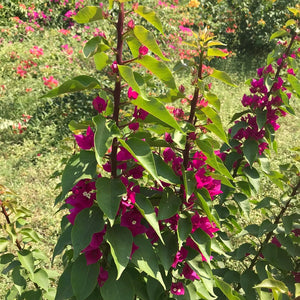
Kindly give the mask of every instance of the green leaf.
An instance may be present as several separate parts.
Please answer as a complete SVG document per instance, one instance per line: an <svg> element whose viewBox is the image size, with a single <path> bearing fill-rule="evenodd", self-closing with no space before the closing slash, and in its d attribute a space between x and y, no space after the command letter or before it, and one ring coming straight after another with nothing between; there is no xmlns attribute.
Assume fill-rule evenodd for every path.
<svg viewBox="0 0 300 300"><path fill-rule="evenodd" d="M179 208L182 203L181 199L173 192L173 190L168 187L164 189L162 197L159 204L158 219L160 220L164 220L170 218L175 215L178 211Z"/></svg>
<svg viewBox="0 0 300 300"><path fill-rule="evenodd" d="M96 129L95 135L94 136L95 152L97 161L100 166L102 163L102 159L111 145L112 145L113 138L119 136L120 132L120 131L113 120L107 120L103 115L99 114L93 118L93 121L95 125Z"/></svg>
<svg viewBox="0 0 300 300"><path fill-rule="evenodd" d="M293 88L296 92L299 97L300 95L300 82L295 76L288 74L288 78L287 76L289 82L292 86Z"/></svg>
<svg viewBox="0 0 300 300"><path fill-rule="evenodd" d="M210 76L219 80L220 80L225 83L231 86L236 87L237 87L232 81L228 74L222 71L221 71L214 69L212 74Z"/></svg>
<svg viewBox="0 0 300 300"><path fill-rule="evenodd" d="M220 227L219 224L218 220L213 216L210 209L212 201L208 192L206 189L202 188L202 189L195 193L200 205L204 211L210 221L211 222L215 222L218 227Z"/></svg>
<svg viewBox="0 0 300 300"><path fill-rule="evenodd" d="M153 153L153 155L157 172L158 176L159 179L165 182L172 184L179 184L181 183L180 178L176 175L171 167L166 163L164 161L161 157L160 155Z"/></svg>
<svg viewBox="0 0 300 300"><path fill-rule="evenodd" d="M245 292L245 296L246 294L248 299L253 298L251 299L256 299L256 294L254 288L255 284L259 283L260 280L259 279L258 275L252 270L246 270L240 277L240 283L242 288Z"/></svg>
<svg viewBox="0 0 300 300"><path fill-rule="evenodd" d="M252 168L248 166L243 169L243 170L249 181L254 188L257 193L259 191L260 183L260 176L257 170L253 167Z"/></svg>
<svg viewBox="0 0 300 300"><path fill-rule="evenodd" d="M107 50L111 48L108 45L104 44L106 41L103 37L99 36L96 36L91 39L84 45L83 52L85 58L87 58L94 55L94 54L98 52L102 52ZM101 43L101 41L104 41L104 43Z"/></svg>
<svg viewBox="0 0 300 300"><path fill-rule="evenodd" d="M124 141L121 139L119 140L123 147L131 153L139 162L150 174L159 184L160 182L158 176L154 159L151 149L147 143L139 139L135 138L131 138L126 141Z"/></svg>
<svg viewBox="0 0 300 300"><path fill-rule="evenodd" d="M108 55L106 53L102 52L94 54L94 58L95 66L98 71L100 71L104 68L110 63L110 59Z"/></svg>
<svg viewBox="0 0 300 300"><path fill-rule="evenodd" d="M19 233L23 235L23 240L27 242L40 242L41 240L41 238L36 231L35 231L31 228L22 228Z"/></svg>
<svg viewBox="0 0 300 300"><path fill-rule="evenodd" d="M45 95L40 98L51 97L55 97L57 96L65 93L76 92L88 89L89 90L96 88L98 89L101 88L100 83L94 78L89 76L83 75L75 77L74 78L65 82L57 88L53 89Z"/></svg>
<svg viewBox="0 0 300 300"><path fill-rule="evenodd" d="M179 242L179 249L180 249L183 243L187 238L191 232L192 230L192 223L191 218L189 214L181 214L179 219L178 221L177 234Z"/></svg>
<svg viewBox="0 0 300 300"><path fill-rule="evenodd" d="M100 263L98 262L94 264L87 265L85 255L82 254L77 258L73 264L71 272L71 283L74 294L78 300L83 300L87 298L92 292L96 286L100 268Z"/></svg>
<svg viewBox="0 0 300 300"><path fill-rule="evenodd" d="M163 28L160 19L156 14L155 11L150 8L141 5L140 4L136 10L135 8L135 12L138 14L150 23L163 34Z"/></svg>
<svg viewBox="0 0 300 300"><path fill-rule="evenodd" d="M278 31L277 31L271 35L270 40L270 41L276 38L282 37L288 35L287 31L282 29Z"/></svg>
<svg viewBox="0 0 300 300"><path fill-rule="evenodd" d="M48 291L49 287L49 280L48 275L46 271L42 269L38 269L34 274L33 278L33 282L34 282L39 286L45 290Z"/></svg>
<svg viewBox="0 0 300 300"><path fill-rule="evenodd" d="M214 150L209 140L203 140L197 139L196 142L199 148L206 156L207 157L206 162L208 165L212 167L221 174L229 178L229 179L233 179L230 173L226 167L224 165L222 161L214 152ZM230 186L232 186L233 185L229 182L224 182L222 181L223 184Z"/></svg>
<svg viewBox="0 0 300 300"><path fill-rule="evenodd" d="M250 165L251 167L256 160L258 156L258 142L255 140L251 139L247 139L244 143L243 152L246 159Z"/></svg>
<svg viewBox="0 0 300 300"><path fill-rule="evenodd" d="M94 206L86 208L79 212L75 219L71 234L71 238L74 250L74 254L73 258L76 259L80 252L89 245L92 239L93 234L101 231L104 227L103 214L101 210L95 204Z"/></svg>
<svg viewBox="0 0 300 300"><path fill-rule="evenodd" d="M163 238L165 242L165 245L160 242L162 241L158 241L157 252L157 254L163 267L164 267L165 273L167 275L172 264L173 264L175 256L178 250L178 245L176 235L175 235L169 231L167 231L163 233Z"/></svg>
<svg viewBox="0 0 300 300"><path fill-rule="evenodd" d="M158 56L162 59L166 61L169 61L169 59L165 57L159 47L153 34L141 25L136 25L133 30L133 32L135 36L139 41L142 45L146 46L147 48Z"/></svg>
<svg viewBox="0 0 300 300"><path fill-rule="evenodd" d="M72 298L74 294L72 288L71 282L71 278L72 264L69 264L65 269L61 276L60 277L58 283L57 290L55 298L55 300L63 300Z"/></svg>
<svg viewBox="0 0 300 300"><path fill-rule="evenodd" d="M149 300L154 300L161 299L162 296L164 292L165 292L163 287L162 286L158 281L151 277L148 277L147 280L146 292L149 298ZM143 297L142 299L144 299Z"/></svg>
<svg viewBox="0 0 300 300"><path fill-rule="evenodd" d="M176 89L176 84L173 76L166 64L161 61L159 61L155 58L152 57L148 55L146 55L136 61L136 62L142 65L150 71L155 75L165 84L171 89Z"/></svg>
<svg viewBox="0 0 300 300"><path fill-rule="evenodd" d="M217 95L214 94L210 92L208 92L204 94L205 99L218 111L220 110L220 101Z"/></svg>
<svg viewBox="0 0 300 300"><path fill-rule="evenodd" d="M20 271L23 270L19 267L21 266L18 266L14 268L11 274L11 275L13 282L17 287L17 288L19 291L22 290L22 287L25 288L27 283L25 278L21 275Z"/></svg>
<svg viewBox="0 0 300 300"><path fill-rule="evenodd" d="M202 229L199 228L190 235L199 248L201 252L206 259L208 264L210 264L211 245L211 240L210 236L205 233Z"/></svg>
<svg viewBox="0 0 300 300"><path fill-rule="evenodd" d="M251 209L250 206L249 198L244 194L240 193L235 193L234 195L234 199L235 201L239 206L242 210L244 214L248 217L249 217L250 209Z"/></svg>
<svg viewBox="0 0 300 300"><path fill-rule="evenodd" d="M132 235L129 229L125 227L121 227L120 225L114 225L113 227L107 230L105 237L106 241L110 244L112 256L113 257L118 273L116 280L118 280L125 269L129 261L130 254L132 249L133 239Z"/></svg>
<svg viewBox="0 0 300 300"><path fill-rule="evenodd" d="M281 293L286 294L287 294L289 290L287 286L281 281L272 278L268 278L264 280L259 284L253 287L256 288L265 288L275 290Z"/></svg>
<svg viewBox="0 0 300 300"><path fill-rule="evenodd" d="M261 130L264 126L266 124L267 118L267 110L263 110L263 111L258 109L256 112L256 122L258 126L258 130Z"/></svg>
<svg viewBox="0 0 300 300"><path fill-rule="evenodd" d="M61 254L67 245L71 245L71 233L72 227L71 225L67 227L60 235L54 249L52 259L52 264L54 260L54 259L57 255Z"/></svg>
<svg viewBox="0 0 300 300"><path fill-rule="evenodd" d="M138 235L134 237L134 243L139 247L134 253L132 257L132 262L138 267L141 272L144 272L160 282L164 288L166 288L160 272L159 271L159 267L157 262L158 260L156 255L148 238L147 238L143 235Z"/></svg>
<svg viewBox="0 0 300 300"><path fill-rule="evenodd" d="M138 83L137 82L133 72L132 68L129 67L124 65L118 65L118 68L119 72L123 79L127 82L130 87L139 94L141 94L141 91Z"/></svg>
<svg viewBox="0 0 300 300"><path fill-rule="evenodd" d="M201 111L213 122L209 124L204 126L206 128L214 133L223 141L228 144L228 139L226 133L225 133L222 125L221 120L219 116L216 112L215 110L208 106L201 109Z"/></svg>
<svg viewBox="0 0 300 300"><path fill-rule="evenodd" d="M101 20L103 19L103 12L102 8L95 6L87 6L83 8L76 14L76 15L72 17L77 23L82 24L83 24L94 21Z"/></svg>
<svg viewBox="0 0 300 300"><path fill-rule="evenodd" d="M143 99L142 97L138 97L137 99L131 101L133 104L138 106L138 107L143 109L157 118L171 127L181 132L183 132L181 128L178 124L176 120L174 118L166 108L165 105L155 98L152 97L148 99Z"/></svg>
<svg viewBox="0 0 300 300"><path fill-rule="evenodd" d="M270 171L269 174L266 174L271 181L278 187L283 190L284 188L282 180L284 179L284 175L281 173L277 171Z"/></svg>
<svg viewBox="0 0 300 300"><path fill-rule="evenodd" d="M33 278L34 274L34 259L31 251L25 249L23 250L18 251L18 257L21 264L32 276Z"/></svg>
<svg viewBox="0 0 300 300"><path fill-rule="evenodd" d="M127 194L126 188L122 182L119 178L110 178L102 177L97 179L96 183L97 193L96 197L99 206L103 212L108 218L112 226L113 225L115 217L118 211L121 200L123 195Z"/></svg>
<svg viewBox="0 0 300 300"><path fill-rule="evenodd" d="M259 228L258 237L264 236L262 235L265 234L266 234L272 231L277 227L276 224L274 224L267 219L263 221Z"/></svg>
<svg viewBox="0 0 300 300"><path fill-rule="evenodd" d="M240 300L244 299L244 297L237 294L229 284L218 278L214 276L214 278L216 285L223 293L227 298L229 300Z"/></svg>
<svg viewBox="0 0 300 300"><path fill-rule="evenodd" d="M294 267L291 259L286 250L282 249L271 243L263 247L262 253L267 261L274 266L284 271L292 271Z"/></svg>
<svg viewBox="0 0 300 300"><path fill-rule="evenodd" d="M194 192L197 182L196 183L195 175L193 171L187 171L185 170L181 173L183 173L183 178L186 195L186 200L188 201L191 196Z"/></svg>
<svg viewBox="0 0 300 300"><path fill-rule="evenodd" d="M103 300L133 300L135 296L135 289L134 282L129 273L130 272L123 272L122 276L118 279L117 280L117 275L115 270L108 270L109 272L109 276L100 290L101 295L103 298Z"/></svg>
<svg viewBox="0 0 300 300"><path fill-rule="evenodd" d="M62 177L62 194L59 200L63 200L64 198L73 187L76 183L82 179L91 179L95 176L96 172L97 163L95 157L95 153L92 151L80 151L80 153L75 155L71 157L66 166L63 172Z"/></svg>
<svg viewBox="0 0 300 300"><path fill-rule="evenodd" d="M135 204L138 209L143 216L152 227L164 245L164 242L162 238L157 217L152 204L148 198L141 194L136 194L135 199L136 200Z"/></svg>
<svg viewBox="0 0 300 300"><path fill-rule="evenodd" d="M222 51L220 50L222 49L214 48L209 48L207 52L207 57L225 57L230 53L226 53Z"/></svg>

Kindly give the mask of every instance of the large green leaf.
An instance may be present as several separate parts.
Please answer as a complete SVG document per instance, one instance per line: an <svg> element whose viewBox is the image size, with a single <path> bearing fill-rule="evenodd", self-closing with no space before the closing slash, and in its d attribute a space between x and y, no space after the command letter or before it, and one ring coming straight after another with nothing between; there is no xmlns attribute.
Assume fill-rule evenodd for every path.
<svg viewBox="0 0 300 300"><path fill-rule="evenodd" d="M102 8L95 6L87 6L83 8L76 14L76 15L72 17L77 23L82 24L83 24L94 21L101 20L103 19L103 12Z"/></svg>
<svg viewBox="0 0 300 300"><path fill-rule="evenodd" d="M225 57L229 54L227 53L226 53L217 48L209 48L207 52L207 56L210 57Z"/></svg>
<svg viewBox="0 0 300 300"><path fill-rule="evenodd" d="M89 76L83 75L75 77L74 78L65 82L57 88L53 89L45 95L40 98L51 97L55 97L57 96L65 93L76 92L84 90L90 90L95 88L100 89L101 87L99 81L94 78Z"/></svg>
<svg viewBox="0 0 300 300"><path fill-rule="evenodd" d="M215 110L208 106L201 109L201 111L213 122L205 126L206 128L211 131L219 137L223 141L228 144L228 139L226 134L224 130L222 125L220 116L218 114Z"/></svg>
<svg viewBox="0 0 300 300"><path fill-rule="evenodd" d="M158 220L152 204L144 195L140 194L136 194L135 201L136 199L136 203L135 204L138 209L143 216L152 227L162 242L163 244L164 242L162 238L161 233L159 226Z"/></svg>
<svg viewBox="0 0 300 300"><path fill-rule="evenodd" d="M174 193L172 189L168 188L164 188L163 194L159 204L158 219L161 220L167 219L172 217L173 216L178 212L179 208L182 203L181 199Z"/></svg>
<svg viewBox="0 0 300 300"><path fill-rule="evenodd" d="M80 252L89 245L92 239L93 234L101 231L104 227L103 214L101 210L95 205L90 208L86 208L79 212L75 219L71 234L71 238L74 250L74 259L76 259Z"/></svg>
<svg viewBox="0 0 300 300"><path fill-rule="evenodd" d="M34 274L34 259L31 251L24 249L19 251L18 252L18 257L21 264L23 268L27 270L32 276L33 278Z"/></svg>
<svg viewBox="0 0 300 300"><path fill-rule="evenodd" d="M291 84L293 88L296 92L299 97L300 97L300 82L295 76L288 74L288 80L290 84Z"/></svg>
<svg viewBox="0 0 300 300"><path fill-rule="evenodd" d="M95 125L96 129L95 135L94 137L95 151L96 157L98 164L102 163L102 159L111 145L112 145L112 142L113 138L119 136L120 131L113 120L107 120L103 115L99 114L93 118L93 121Z"/></svg>
<svg viewBox="0 0 300 300"><path fill-rule="evenodd" d="M119 279L117 279L117 273L114 269L110 269L109 272L109 276L102 287L101 286L100 292L103 300L134 300L135 298L135 278L131 278L130 273L125 271Z"/></svg>
<svg viewBox="0 0 300 300"><path fill-rule="evenodd" d="M166 109L165 105L155 98L152 97L148 99L145 99L141 97L136 98L138 99L132 100L132 103L136 105L154 116L171 127L181 132L183 132L177 122L167 109Z"/></svg>
<svg viewBox="0 0 300 300"><path fill-rule="evenodd" d="M178 250L178 246L177 239L176 235L170 232L171 231L167 231L163 233L163 238L165 242L165 245L160 242L162 241L158 241L157 252L157 254L163 267L164 267L165 273L167 275L170 269L170 268L174 261L175 256Z"/></svg>
<svg viewBox="0 0 300 300"><path fill-rule="evenodd" d="M34 274L33 278L33 282L34 282L39 286L45 290L48 291L49 287L49 280L48 275L46 271L42 269L38 269Z"/></svg>
<svg viewBox="0 0 300 300"><path fill-rule="evenodd" d="M94 56L95 68L96 66L97 71L100 71L108 65L109 65L110 61L110 60L109 56L105 53L103 52L99 52L101 53L96 53Z"/></svg>
<svg viewBox="0 0 300 300"><path fill-rule="evenodd" d="M148 7L147 7L140 5L134 11L150 23L163 34L163 28L160 19L156 14L155 11Z"/></svg>
<svg viewBox="0 0 300 300"><path fill-rule="evenodd" d="M59 300L70 299L74 295L71 283L71 278L72 264L69 264L65 269L59 279L56 293L55 300Z"/></svg>
<svg viewBox="0 0 300 300"><path fill-rule="evenodd" d="M256 288L263 288L275 290L281 293L287 294L288 292L289 291L287 286L281 281L272 278L268 278L264 280L259 284L253 287Z"/></svg>
<svg viewBox="0 0 300 300"><path fill-rule="evenodd" d="M91 39L84 45L83 52L85 58L87 58L97 53L98 52L102 52L107 50L111 48L107 45L107 41L104 38L100 36L96 36ZM101 43L102 40L105 43Z"/></svg>
<svg viewBox="0 0 300 300"><path fill-rule="evenodd" d="M259 191L260 183L260 176L257 170L253 167L248 166L243 169L243 170L248 179L250 183L254 188L257 193Z"/></svg>
<svg viewBox="0 0 300 300"><path fill-rule="evenodd" d="M140 25L136 25L133 30L135 37L138 39L141 44L146 46L151 51L161 58L162 59L166 61L169 61L169 59L165 57L160 49L152 32L151 32L142 26Z"/></svg>
<svg viewBox="0 0 300 300"><path fill-rule="evenodd" d="M171 89L176 89L176 84L173 76L166 64L149 55L145 55L140 59L136 61L136 62L141 64L155 75L164 83Z"/></svg>
<svg viewBox="0 0 300 300"><path fill-rule="evenodd" d="M210 264L211 245L211 239L202 229L198 228L196 231L191 234L191 236L192 238L199 248L201 252L206 259L208 264Z"/></svg>
<svg viewBox="0 0 300 300"><path fill-rule="evenodd" d="M95 157L95 153L92 151L80 151L80 153L75 155L71 157L66 166L63 172L62 177L62 192L61 196L59 200L63 200L66 195L80 179L91 179L95 176L97 163Z"/></svg>
<svg viewBox="0 0 300 300"><path fill-rule="evenodd" d="M243 152L246 159L250 165L251 167L254 162L255 162L257 158L259 153L258 142L255 140L251 139L247 139L244 143Z"/></svg>
<svg viewBox="0 0 300 300"><path fill-rule="evenodd" d="M286 30L282 29L278 31L277 31L271 35L270 40L270 41L276 38L282 37L288 35L288 32Z"/></svg>
<svg viewBox="0 0 300 300"><path fill-rule="evenodd" d="M214 69L212 74L210 76L219 80L220 80L225 83L231 86L236 87L236 86L232 81L228 74L222 71L221 71Z"/></svg>
<svg viewBox="0 0 300 300"><path fill-rule="evenodd" d="M137 235L134 239L134 243L139 247L134 253L132 257L132 262L138 267L141 272L144 272L160 282L164 288L166 288L165 284L162 278L162 276L159 270L159 267L157 262L158 260L156 255L149 240L143 235Z"/></svg>
<svg viewBox="0 0 300 300"><path fill-rule="evenodd" d="M209 140L199 140L199 138L196 142L199 148L206 156L207 157L206 162L208 165L212 167L221 174L229 178L229 179L233 179L230 173L226 167L224 165L221 159L216 155L212 146ZM222 181L222 183L231 187L232 187L232 185L229 181L224 178L220 181Z"/></svg>
<svg viewBox="0 0 300 300"><path fill-rule="evenodd" d="M129 67L124 65L118 65L118 68L119 72L123 79L127 82L130 87L139 94L141 94L141 91L138 83L137 82L133 72L132 68Z"/></svg>
<svg viewBox="0 0 300 300"><path fill-rule="evenodd" d="M190 197L194 192L197 182L196 183L195 175L193 171L189 171L185 170L181 173L183 174L184 188L185 186L186 200L188 201Z"/></svg>
<svg viewBox="0 0 300 300"><path fill-rule="evenodd" d="M159 184L160 182L158 176L154 159L151 149L147 143L139 139L135 138L131 138L126 141L121 140L119 140L123 147L127 149L139 162L150 174Z"/></svg>
<svg viewBox="0 0 300 300"><path fill-rule="evenodd" d="M215 282L217 286L223 293L227 298L229 300L240 300L244 299L244 297L240 295L235 291L233 289L230 285L222 280L217 278L218 277L214 277Z"/></svg>
<svg viewBox="0 0 300 300"><path fill-rule="evenodd" d="M72 228L71 223L60 235L53 251L52 262L53 264L54 259L57 255L61 254L67 245L71 245L72 241L71 240L71 234Z"/></svg>
<svg viewBox="0 0 300 300"><path fill-rule="evenodd" d="M192 225L191 216L188 214L181 214L179 219L178 222L177 233L179 244L179 249L180 249L183 243L187 238L191 232L192 230Z"/></svg>
<svg viewBox="0 0 300 300"><path fill-rule="evenodd" d="M181 183L180 178L176 175L171 167L166 163L164 161L161 157L160 155L153 153L153 155L157 171L159 179L165 182L172 184L179 184Z"/></svg>
<svg viewBox="0 0 300 300"><path fill-rule="evenodd" d="M127 193L126 188L122 182L119 178L110 178L102 177L97 179L96 183L97 193L96 198L97 196L97 201L99 206L103 212L108 218L111 224L113 224L116 215L118 211L121 200L123 195Z"/></svg>
<svg viewBox="0 0 300 300"><path fill-rule="evenodd" d="M125 227L121 227L120 225L114 225L113 227L107 230L105 237L106 240L109 244L111 248L111 251L118 273L116 280L118 280L125 269L129 261L130 254L132 249L133 239L132 235L129 229Z"/></svg>
<svg viewBox="0 0 300 300"><path fill-rule="evenodd" d="M77 300L83 300L87 298L92 292L96 286L100 268L100 262L93 264L87 265L85 256L82 253L75 261L72 267L71 274L71 283L74 294Z"/></svg>

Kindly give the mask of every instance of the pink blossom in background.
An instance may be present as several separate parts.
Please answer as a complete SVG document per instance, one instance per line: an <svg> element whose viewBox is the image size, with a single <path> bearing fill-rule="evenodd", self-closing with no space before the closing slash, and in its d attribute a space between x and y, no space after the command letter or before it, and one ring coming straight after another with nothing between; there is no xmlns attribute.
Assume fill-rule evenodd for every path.
<svg viewBox="0 0 300 300"><path fill-rule="evenodd" d="M50 89L51 89L58 86L58 81L56 79L55 80L53 76L48 77L50 78L43 77L44 85L48 87Z"/></svg>

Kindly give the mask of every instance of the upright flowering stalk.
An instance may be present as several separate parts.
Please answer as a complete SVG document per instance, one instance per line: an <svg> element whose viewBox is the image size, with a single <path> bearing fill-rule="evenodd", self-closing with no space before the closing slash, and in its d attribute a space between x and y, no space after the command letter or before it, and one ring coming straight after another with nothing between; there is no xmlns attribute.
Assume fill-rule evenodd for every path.
<svg viewBox="0 0 300 300"><path fill-rule="evenodd" d="M188 37L195 39L190 43L197 54L191 68L193 95L185 95L185 89L182 85L178 87L166 63L168 59L160 49L153 33L135 21L141 17L163 34L163 29L159 18L152 9L129 1L110 1L106 6L86 6L72 18L79 23L103 21L113 26L116 38L106 38L107 33L95 36L84 46L83 53L88 58L93 58L98 71L109 75L111 82L87 76L79 76L50 91L46 96L56 96L66 92L93 89L95 94L87 105L95 107L96 116L77 125L74 135L78 148L67 164L62 176L62 192L55 202L65 201L62 207L70 209L65 218L71 223L64 226L64 231L55 250L55 255L65 251L65 270L58 284L57 299L73 298L82 299L92 298L99 299L160 299L183 296L189 299L216 299L216 293L223 293L227 296L236 294L218 271L231 247L223 227L229 228L238 223L231 213L233 205L225 202L235 200L244 208L245 195L237 192L240 184L234 180L235 175L248 176L252 179L251 167L265 148L264 139L268 128L277 129L276 116L283 111L281 103L276 96L289 97L285 92L283 82L277 73L272 77L273 67L262 68L258 79L251 81L251 95L244 97L243 102L252 111L240 121L243 126L235 125L229 136L224 132L219 114L220 106L217 96L212 93L209 77L213 77L234 86L227 74L209 67L210 59L228 55L218 47L223 45L205 29ZM153 95L151 80L146 76L146 72L163 85L165 93ZM252 158L252 152L244 149L255 142L257 146L257 155ZM233 153L239 155L230 168L228 159ZM263 122L255 117L263 109ZM233 165L244 168L235 174ZM64 285L71 282L71 288L66 293ZM266 83L268 75L273 81L270 87ZM224 144L220 151L218 146L221 140ZM245 157L249 165L241 165ZM288 76L293 76L291 69Z"/></svg>

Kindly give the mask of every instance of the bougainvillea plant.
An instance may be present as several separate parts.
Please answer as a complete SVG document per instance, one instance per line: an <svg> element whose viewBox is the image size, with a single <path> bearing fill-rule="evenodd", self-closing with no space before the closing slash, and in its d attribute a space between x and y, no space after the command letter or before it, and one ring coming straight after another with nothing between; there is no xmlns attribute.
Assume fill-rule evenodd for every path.
<svg viewBox="0 0 300 300"><path fill-rule="evenodd" d="M299 42L299 9L290 8L294 16L283 29L275 33L270 39L281 38L273 52L267 57L267 65L259 69L257 77L249 82L250 90L241 100L245 110L232 116L233 125L228 132L224 131L219 114L220 102L210 83L212 77L234 86L227 73L208 67L212 58L227 56L221 48L225 46L204 28L192 33L193 41L187 42L197 55L190 61L191 87L184 87L176 82L168 66L169 60L161 50L152 31L164 32L160 20L153 9L129 1L111 0L101 6L89 6L80 10L73 18L77 23L107 22L114 28L115 36L95 36L84 45L83 53L86 58L93 59L96 69L107 75L100 80L85 75L76 77L51 90L46 96L52 97L69 92L90 90L95 93L88 105L93 105L97 114L90 120L70 123L70 128L78 145L78 150L69 160L62 175L61 193L56 200L56 204L62 203L61 209L69 209L62 221L62 232L54 251L54 256L63 253L64 271L59 280L56 299L236 299L271 299L288 298L295 294L295 281L299 281L298 236L299 213L290 210L295 204L299 183L270 168L268 161L269 150L276 148L275 133L278 128L277 119L293 112L289 99L300 95L300 83L296 76L298 70L296 62L300 55ZM267 197L253 207L269 211L260 224L243 225L242 216L249 216L251 206L250 197L259 191L259 181L263 174L283 190L282 199ZM297 167L285 167L291 178L299 173ZM192 89L194 94L189 98L185 91ZM138 24L139 18L143 19L144 26ZM242 243L232 243L239 238Z"/></svg>

